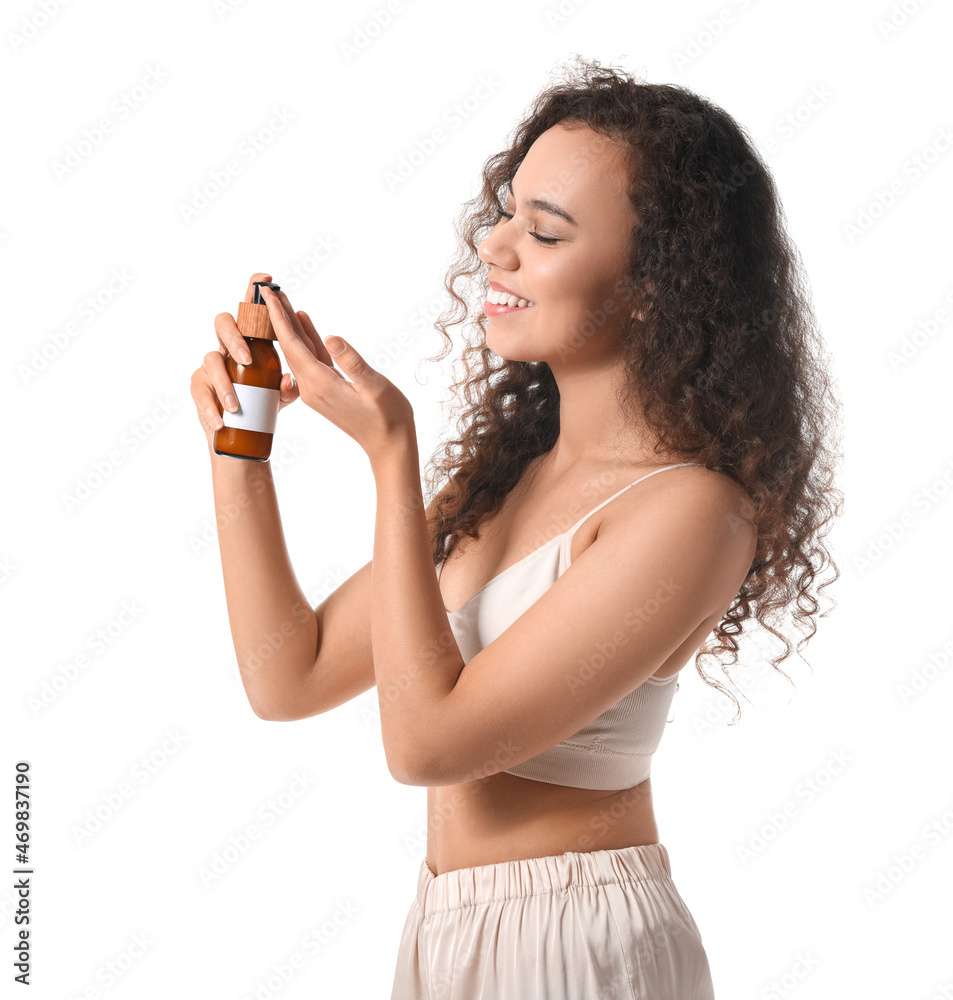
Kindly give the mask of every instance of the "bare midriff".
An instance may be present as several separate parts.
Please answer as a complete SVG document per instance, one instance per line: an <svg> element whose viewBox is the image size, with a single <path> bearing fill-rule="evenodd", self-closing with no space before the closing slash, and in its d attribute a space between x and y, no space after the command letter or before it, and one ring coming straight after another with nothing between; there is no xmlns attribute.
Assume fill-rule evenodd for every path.
<svg viewBox="0 0 953 1000"><path fill-rule="evenodd" d="M608 791L569 787L531 780L501 771L481 779L460 784L428 788L428 817L427 864L435 875L462 868L565 853L624 848L658 842L658 832L653 811L650 778L630 789Z"/></svg>
<svg viewBox="0 0 953 1000"><path fill-rule="evenodd" d="M650 778L629 788L605 790L574 787L529 779L502 771L457 784L428 787L427 865L436 876L457 869L564 853L617 849L659 843L659 834L654 812ZM513 513L504 509L487 519L488 530L477 539L464 539L442 567L439 583L446 607L457 608L485 581L524 555L516 546L499 545L499 537L510 533L501 520L513 522ZM722 615L714 615L700 625L653 675L660 679L672 676L682 668L718 623ZM581 525L571 541L570 561L574 561L595 538L604 513L602 509ZM606 497L653 467L636 468L631 478L601 490ZM540 522L551 523L560 508L550 495ZM528 497L519 504L543 510ZM589 504L590 509L598 505L599 498ZM561 509L570 510L570 499ZM467 586L467 577L477 585Z"/></svg>
<svg viewBox="0 0 953 1000"><path fill-rule="evenodd" d="M428 787L427 863L435 875L461 868L564 853L626 848L660 842L653 805L651 777L632 787L608 790L583 788L538 781L501 771L459 784ZM677 672L717 624L716 617L706 622L654 676L662 679Z"/></svg>

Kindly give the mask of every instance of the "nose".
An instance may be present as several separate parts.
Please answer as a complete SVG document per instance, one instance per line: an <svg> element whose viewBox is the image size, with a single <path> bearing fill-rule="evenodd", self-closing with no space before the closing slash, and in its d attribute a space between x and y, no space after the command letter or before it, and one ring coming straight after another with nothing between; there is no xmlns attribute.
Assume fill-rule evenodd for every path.
<svg viewBox="0 0 953 1000"><path fill-rule="evenodd" d="M518 259L512 242L508 240L505 234L506 230L498 223L478 246L478 255L484 262L508 270L514 270L518 265Z"/></svg>

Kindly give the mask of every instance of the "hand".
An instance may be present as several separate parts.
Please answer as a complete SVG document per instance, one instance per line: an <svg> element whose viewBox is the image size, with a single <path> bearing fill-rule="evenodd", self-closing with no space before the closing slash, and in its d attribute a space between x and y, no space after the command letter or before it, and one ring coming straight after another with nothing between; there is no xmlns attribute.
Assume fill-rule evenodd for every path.
<svg viewBox="0 0 953 1000"><path fill-rule="evenodd" d="M222 414L224 408L237 409L237 402L224 360L229 355L240 362L244 362L243 352L248 350L234 317L228 311L215 316L214 327L219 346L205 355L202 366L192 374L190 387L192 396L211 451L214 432L223 425ZM279 294L289 316L293 316L304 343L311 343L311 351L325 350L317 338L317 345L310 341L302 320L307 322L310 331L314 329L305 313L294 313L285 294L282 290ZM298 389L291 374L286 372L282 377L280 385L279 410L299 397ZM254 281L271 281L271 275L258 273L251 276L244 298L246 302L254 301Z"/></svg>
<svg viewBox="0 0 953 1000"><path fill-rule="evenodd" d="M339 337L333 337L324 345L306 313L298 313L303 331L293 321L290 307L285 307L280 292L277 296L270 288L262 287L262 294L268 305L273 328L296 383L303 402L329 420L355 440L365 451L372 462L396 441L411 435L416 443L412 406L403 393L381 373L372 368L353 347ZM339 345L344 349L332 357L327 348ZM335 361L350 381L334 368Z"/></svg>

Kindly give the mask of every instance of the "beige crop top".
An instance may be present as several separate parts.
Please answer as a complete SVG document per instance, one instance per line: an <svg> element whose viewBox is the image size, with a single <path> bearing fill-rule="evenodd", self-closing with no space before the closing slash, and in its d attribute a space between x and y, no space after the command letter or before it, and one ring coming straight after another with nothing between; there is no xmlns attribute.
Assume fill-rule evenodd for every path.
<svg viewBox="0 0 953 1000"><path fill-rule="evenodd" d="M649 777L652 756L659 744L677 685L677 674L663 680L651 676L571 737L512 768L506 772L539 781L583 788L613 790L635 786ZM500 635L551 587L570 565L571 540L582 522L638 482L665 470L698 463L681 463L654 470L604 501L569 528L498 574L454 611L448 613L448 620L465 663ZM443 562L436 567L438 578Z"/></svg>

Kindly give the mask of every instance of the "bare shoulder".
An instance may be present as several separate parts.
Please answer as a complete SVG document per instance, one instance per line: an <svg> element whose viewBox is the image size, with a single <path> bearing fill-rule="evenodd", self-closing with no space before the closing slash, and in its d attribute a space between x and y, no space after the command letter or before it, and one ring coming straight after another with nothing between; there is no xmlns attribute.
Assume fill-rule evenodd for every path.
<svg viewBox="0 0 953 1000"><path fill-rule="evenodd" d="M654 495L671 499L674 495L683 495L686 499L700 504L707 511L724 513L731 510L740 518L753 524L753 506L748 495L741 484L727 473L703 466L685 466L674 468L666 468L639 485L649 487Z"/></svg>
<svg viewBox="0 0 953 1000"><path fill-rule="evenodd" d="M727 473L702 466L666 470L663 474L653 477L658 487L682 492L702 503L707 510L724 514L730 513L753 527L754 508L749 496L742 485ZM671 477L666 484L666 477Z"/></svg>
<svg viewBox="0 0 953 1000"><path fill-rule="evenodd" d="M684 466L662 470L627 490L624 503L607 505L604 518L599 527L599 534L656 531L671 533L673 540L693 548L715 549L736 568L728 574L735 577L741 569L746 574L757 548L758 534L753 505L743 486L727 473L701 466Z"/></svg>

